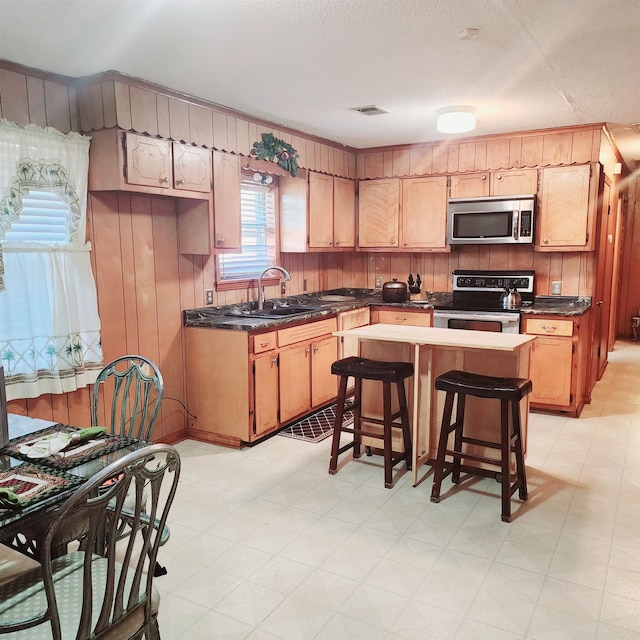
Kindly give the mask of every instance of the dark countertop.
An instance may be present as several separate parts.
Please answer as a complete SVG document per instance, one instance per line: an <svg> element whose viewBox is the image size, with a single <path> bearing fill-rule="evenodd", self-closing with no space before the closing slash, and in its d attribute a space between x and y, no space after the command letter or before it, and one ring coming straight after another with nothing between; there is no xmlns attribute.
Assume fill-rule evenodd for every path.
<svg viewBox="0 0 640 640"><path fill-rule="evenodd" d="M378 289L349 289L343 288L266 301L265 307L282 306L314 307L308 311L292 316L263 318L244 315L255 307L255 303L244 303L214 307L205 307L183 310L183 326L193 326L246 331L262 331L334 316L339 313L368 306L378 305L392 308L421 309L437 309L440 305L451 304L452 292L423 292L424 300L399 303L387 303L382 300L382 292ZM529 315L548 315L581 316L590 309L592 299L563 296L537 296L532 305L522 307L521 313Z"/></svg>

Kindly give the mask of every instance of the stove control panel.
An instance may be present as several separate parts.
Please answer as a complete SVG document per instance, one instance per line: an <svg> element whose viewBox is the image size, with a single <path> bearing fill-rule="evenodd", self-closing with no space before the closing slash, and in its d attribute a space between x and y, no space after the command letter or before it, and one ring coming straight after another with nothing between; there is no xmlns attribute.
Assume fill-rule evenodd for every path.
<svg viewBox="0 0 640 640"><path fill-rule="evenodd" d="M453 281L453 291L483 292L502 292L508 287L515 287L520 293L533 293L534 280L534 276L533 272L525 273L511 273L503 272L497 273L476 271L467 273L455 271Z"/></svg>

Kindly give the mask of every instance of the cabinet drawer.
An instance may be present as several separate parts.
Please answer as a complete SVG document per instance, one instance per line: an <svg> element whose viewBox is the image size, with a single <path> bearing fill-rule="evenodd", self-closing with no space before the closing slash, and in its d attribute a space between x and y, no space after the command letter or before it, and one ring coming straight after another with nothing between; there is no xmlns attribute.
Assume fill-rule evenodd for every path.
<svg viewBox="0 0 640 640"><path fill-rule="evenodd" d="M308 323L289 328L282 329L277 332L278 336L278 343L280 347L290 345L305 340L311 339L337 331L337 319L334 317L327 319Z"/></svg>
<svg viewBox="0 0 640 640"><path fill-rule="evenodd" d="M542 335L567 336L573 336L573 321L569 320L547 319L537 318L539 319L526 319L525 332L529 334Z"/></svg>
<svg viewBox="0 0 640 640"><path fill-rule="evenodd" d="M256 354L262 353L273 349L277 347L277 331L270 332L256 335L253 336L253 353Z"/></svg>
<svg viewBox="0 0 640 640"><path fill-rule="evenodd" d="M338 317L339 321L340 330L347 330L363 326L368 325L370 321L370 312L368 307L340 313Z"/></svg>
<svg viewBox="0 0 640 640"><path fill-rule="evenodd" d="M417 326L430 327L432 323L431 320L431 313L422 311L412 312L404 310L390 311L392 310L381 310L377 312L378 314L378 323Z"/></svg>

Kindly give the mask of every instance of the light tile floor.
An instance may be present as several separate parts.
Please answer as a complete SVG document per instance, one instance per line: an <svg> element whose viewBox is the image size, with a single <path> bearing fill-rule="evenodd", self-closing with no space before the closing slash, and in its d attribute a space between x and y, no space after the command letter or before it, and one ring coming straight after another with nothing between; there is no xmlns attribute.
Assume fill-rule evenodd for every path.
<svg viewBox="0 0 640 640"><path fill-rule="evenodd" d="M179 490L171 512L171 539L160 553L169 573L155 581L161 592L160 625L163 640L235 639L268 640L416 639L429 640L631 640L640 638L640 345L618 341L605 374L579 419L531 414L527 466L530 499L524 505L514 498L512 524L500 522L499 483L484 478L447 494L440 504L430 504L431 472L421 485L412 488L409 475L398 465L396 488L384 490L381 457L348 462L334 477L327 474L330 439L314 444L277 436L253 448L236 451L192 441L178 443L183 465Z"/></svg>

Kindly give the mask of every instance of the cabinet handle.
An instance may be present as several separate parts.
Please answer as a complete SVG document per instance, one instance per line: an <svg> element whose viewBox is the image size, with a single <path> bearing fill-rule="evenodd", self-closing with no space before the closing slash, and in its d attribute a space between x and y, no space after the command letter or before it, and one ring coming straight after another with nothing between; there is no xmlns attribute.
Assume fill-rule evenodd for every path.
<svg viewBox="0 0 640 640"><path fill-rule="evenodd" d="M224 238L219 238L217 241L218 244L224 244L225 240Z"/></svg>
<svg viewBox="0 0 640 640"><path fill-rule="evenodd" d="M184 178L181 178L176 181L176 184L181 185L185 184L185 182Z"/></svg>
<svg viewBox="0 0 640 640"><path fill-rule="evenodd" d="M504 178L503 177L501 174L498 174L496 177L497 180L500 181Z"/></svg>
<svg viewBox="0 0 640 640"><path fill-rule="evenodd" d="M546 325L542 325L542 329L548 332L552 333L556 331L557 327L556 325L552 325L548 326Z"/></svg>
<svg viewBox="0 0 640 640"><path fill-rule="evenodd" d="M165 178L162 178L161 182L164 183L168 183L168 177L163 177Z"/></svg>
<svg viewBox="0 0 640 640"><path fill-rule="evenodd" d="M545 238L544 237L543 242L544 244L548 244L549 242L549 240Z"/></svg>
<svg viewBox="0 0 640 640"><path fill-rule="evenodd" d="M305 353L308 354L310 354L311 350L312 349L308 348L306 350L305 348Z"/></svg>
<svg viewBox="0 0 640 640"><path fill-rule="evenodd" d="M277 356L273 358L271 362L273 363L271 364L277 364L278 362L278 358Z"/></svg>
<svg viewBox="0 0 640 640"><path fill-rule="evenodd" d="M405 317L396 316L396 321L400 322L404 322L408 319Z"/></svg>
<svg viewBox="0 0 640 640"><path fill-rule="evenodd" d="M335 240L335 246L339 246L340 245L340 241L339 240Z"/></svg>
<svg viewBox="0 0 640 640"><path fill-rule="evenodd" d="M488 178L487 177L486 175L482 175L481 180L484 181Z"/></svg>
<svg viewBox="0 0 640 640"><path fill-rule="evenodd" d="M265 341L261 341L260 344L261 347L265 347L269 345L271 341L272 340L269 340Z"/></svg>
<svg viewBox="0 0 640 640"><path fill-rule="evenodd" d="M316 353L319 349L320 348L316 345L313 345L313 352Z"/></svg>
<svg viewBox="0 0 640 640"><path fill-rule="evenodd" d="M408 242L406 241L404 241L403 246L406 246L404 247L408 246Z"/></svg>

